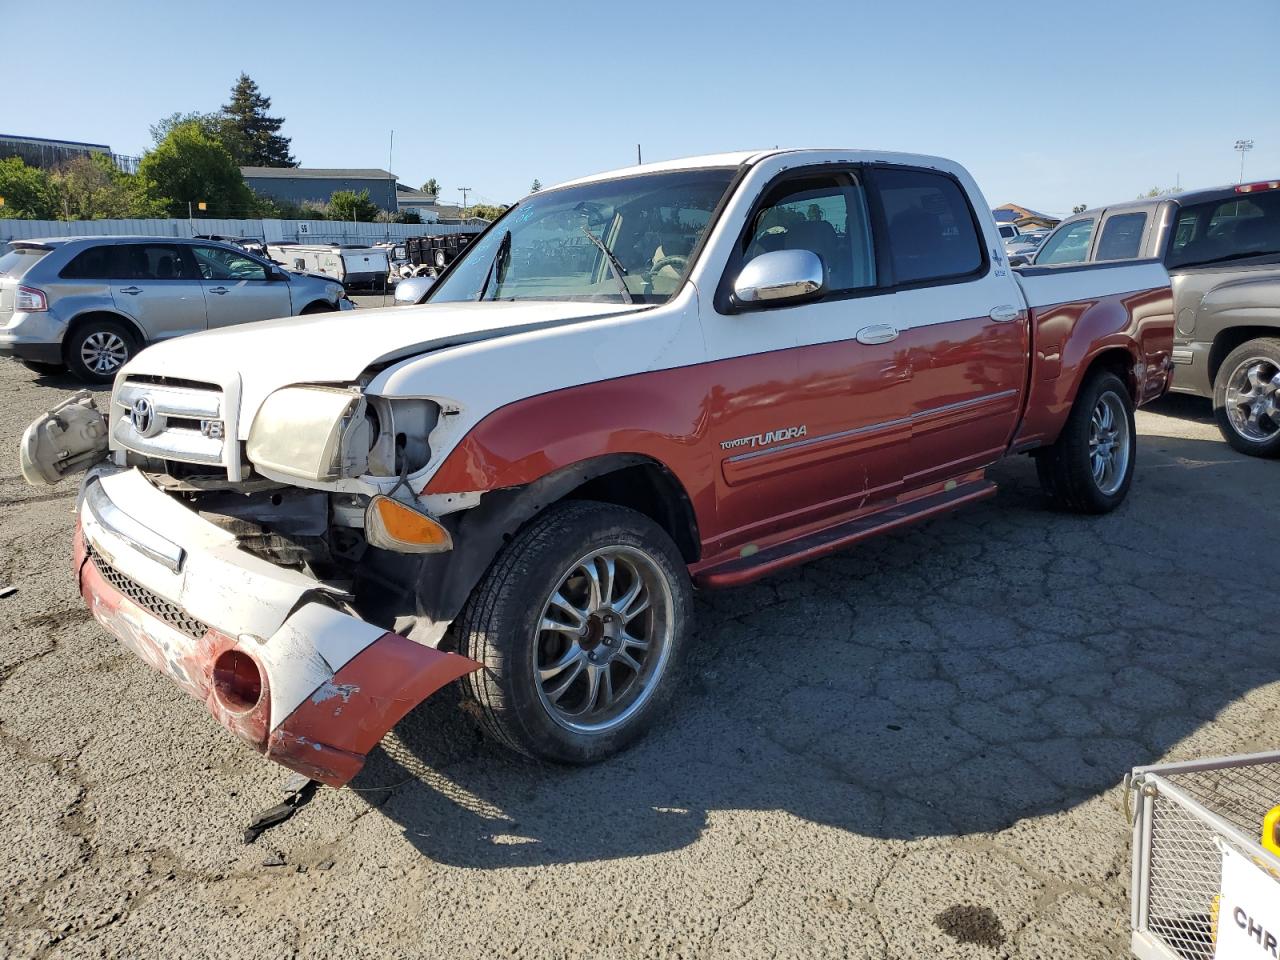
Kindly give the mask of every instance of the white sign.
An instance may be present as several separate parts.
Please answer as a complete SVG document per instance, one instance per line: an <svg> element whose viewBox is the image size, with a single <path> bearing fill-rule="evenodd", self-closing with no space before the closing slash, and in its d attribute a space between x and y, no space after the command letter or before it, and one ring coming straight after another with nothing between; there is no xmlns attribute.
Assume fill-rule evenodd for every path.
<svg viewBox="0 0 1280 960"><path fill-rule="evenodd" d="M299 223L297 226L297 232L301 235L310 235L310 223Z"/></svg>
<svg viewBox="0 0 1280 960"><path fill-rule="evenodd" d="M1280 882L1231 847L1224 844L1221 891L1217 921L1217 935L1214 958L1220 960L1280 960Z"/></svg>

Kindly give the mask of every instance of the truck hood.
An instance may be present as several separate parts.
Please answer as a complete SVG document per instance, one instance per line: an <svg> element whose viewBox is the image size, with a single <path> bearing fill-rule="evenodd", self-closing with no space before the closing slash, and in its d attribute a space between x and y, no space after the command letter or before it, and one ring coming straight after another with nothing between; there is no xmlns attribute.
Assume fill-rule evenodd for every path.
<svg viewBox="0 0 1280 960"><path fill-rule="evenodd" d="M147 348L123 368L117 379L133 375L157 376L212 383L240 393L237 434L245 440L254 415L267 396L280 387L302 383L347 383L355 381L367 368L427 352L473 342L645 308L632 305L556 301L552 302L504 302L427 304L281 318L198 333L166 341Z"/></svg>

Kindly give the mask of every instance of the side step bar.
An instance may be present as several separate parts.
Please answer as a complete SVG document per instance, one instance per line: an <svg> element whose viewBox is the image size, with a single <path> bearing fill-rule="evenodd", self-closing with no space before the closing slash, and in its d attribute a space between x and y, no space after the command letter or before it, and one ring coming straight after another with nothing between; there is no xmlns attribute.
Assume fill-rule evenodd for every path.
<svg viewBox="0 0 1280 960"><path fill-rule="evenodd" d="M700 587L726 587L744 584L763 576L837 551L850 545L896 528L994 495L997 486L986 478L958 485L951 489L906 502L892 505L880 511L838 524L797 539L774 545L749 556L737 558L697 573L694 580Z"/></svg>

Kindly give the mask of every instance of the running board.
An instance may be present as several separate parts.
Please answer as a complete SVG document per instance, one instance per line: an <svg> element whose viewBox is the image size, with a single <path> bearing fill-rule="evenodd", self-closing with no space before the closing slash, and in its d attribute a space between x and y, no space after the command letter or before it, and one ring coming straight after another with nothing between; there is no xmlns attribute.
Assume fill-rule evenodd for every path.
<svg viewBox="0 0 1280 960"><path fill-rule="evenodd" d="M989 480L981 479L958 485L953 488L907 502L894 504L880 511L838 524L797 539L774 545L748 556L740 557L698 572L694 580L699 586L720 588L741 585L773 572L835 552L845 547L904 525L924 519L994 495L997 486Z"/></svg>

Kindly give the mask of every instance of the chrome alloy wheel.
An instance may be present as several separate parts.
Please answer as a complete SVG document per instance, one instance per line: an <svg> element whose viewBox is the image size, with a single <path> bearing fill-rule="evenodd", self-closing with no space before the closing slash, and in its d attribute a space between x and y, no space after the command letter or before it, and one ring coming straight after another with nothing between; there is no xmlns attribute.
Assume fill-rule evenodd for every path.
<svg viewBox="0 0 1280 960"><path fill-rule="evenodd" d="M1108 390L1100 395L1091 417L1089 436L1089 449L1090 467L1095 484L1102 494L1109 496L1115 493L1123 484L1128 472L1130 456L1130 430L1124 402L1115 392Z"/></svg>
<svg viewBox="0 0 1280 960"><path fill-rule="evenodd" d="M1226 381L1225 408L1231 425L1241 437L1254 442L1264 442L1273 438L1280 429L1280 367L1273 360L1263 357L1253 357L1245 360L1234 369Z"/></svg>
<svg viewBox="0 0 1280 960"><path fill-rule="evenodd" d="M80 356L86 368L97 374L109 374L117 370L128 359L128 349L124 340L116 333L109 331L99 331L88 336L81 345Z"/></svg>
<svg viewBox="0 0 1280 960"><path fill-rule="evenodd" d="M674 603L670 589L656 562L638 548L620 546L598 549L572 563L543 607L533 648L534 667L540 701L554 721L574 733L601 733L617 727L637 713L656 691L665 669L672 645Z"/></svg>

